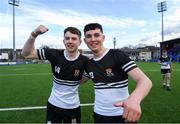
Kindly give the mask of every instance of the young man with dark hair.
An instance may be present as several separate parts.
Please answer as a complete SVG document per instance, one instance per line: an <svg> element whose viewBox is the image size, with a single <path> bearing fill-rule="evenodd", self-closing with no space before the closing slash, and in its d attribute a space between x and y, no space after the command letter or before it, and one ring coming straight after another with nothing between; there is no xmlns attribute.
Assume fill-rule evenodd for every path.
<svg viewBox="0 0 180 124"><path fill-rule="evenodd" d="M105 41L105 36L103 33L103 29L101 25L97 23L89 23L84 28L84 33L85 37L84 40L86 44L92 52L94 56L87 66L87 72L91 77L94 83L95 92L94 113L94 123L115 123L132 122L136 122L140 119L141 113L141 108L140 104L143 99L148 93L152 87L152 83L150 79L138 68L134 61L133 61L125 54L121 51L116 49L108 49L103 46L103 42ZM133 92L129 96L128 87L128 75L136 82L136 87Z"/></svg>
<svg viewBox="0 0 180 124"><path fill-rule="evenodd" d="M47 105L47 115L46 119L47 123L80 123L81 121L81 117L80 104L78 92L79 83L82 77L87 59L85 56L81 55L79 51L78 52L78 47L81 43L81 33L77 28L73 27L69 27L64 30L64 38L63 42L65 46L66 50L50 49L35 49L34 47L34 43L37 36L44 33L48 31L48 28L42 25L40 25L32 32L30 36L26 42L22 51L22 55L26 58L35 59L45 60L49 60L51 64L51 68L53 75L53 85L52 89Z"/></svg>

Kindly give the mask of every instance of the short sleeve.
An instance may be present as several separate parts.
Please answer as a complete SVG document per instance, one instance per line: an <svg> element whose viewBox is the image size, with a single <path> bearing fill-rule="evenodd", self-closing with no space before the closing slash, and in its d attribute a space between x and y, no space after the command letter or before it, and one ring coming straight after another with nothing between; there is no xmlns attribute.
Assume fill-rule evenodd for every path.
<svg viewBox="0 0 180 124"><path fill-rule="evenodd" d="M57 51L58 50L52 49L37 49L37 53L40 60L47 60L51 61L56 57Z"/></svg>
<svg viewBox="0 0 180 124"><path fill-rule="evenodd" d="M119 67L120 65L120 67L123 71L127 73L131 70L137 67L136 63L132 60L130 59L128 55L126 55L123 51L119 50L114 50L114 56L115 60L118 65Z"/></svg>

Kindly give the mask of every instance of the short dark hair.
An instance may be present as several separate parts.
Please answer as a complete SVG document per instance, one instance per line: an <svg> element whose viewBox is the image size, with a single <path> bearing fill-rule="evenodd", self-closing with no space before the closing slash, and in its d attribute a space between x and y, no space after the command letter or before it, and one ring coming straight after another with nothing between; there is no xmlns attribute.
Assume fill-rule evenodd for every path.
<svg viewBox="0 0 180 124"><path fill-rule="evenodd" d="M81 31L75 27L67 27L64 31L64 36L65 34L65 33L69 31L70 32L73 34L79 35L78 36L81 40Z"/></svg>
<svg viewBox="0 0 180 124"><path fill-rule="evenodd" d="M84 29L84 33L90 30L100 29L100 30L103 34L103 29L101 25L102 24L96 23L90 23L86 25L85 25Z"/></svg>

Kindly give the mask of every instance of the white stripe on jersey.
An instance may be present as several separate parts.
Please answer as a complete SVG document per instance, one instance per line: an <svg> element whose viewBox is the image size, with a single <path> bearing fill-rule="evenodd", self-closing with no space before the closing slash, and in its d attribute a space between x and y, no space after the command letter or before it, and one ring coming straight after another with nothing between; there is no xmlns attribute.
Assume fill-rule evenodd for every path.
<svg viewBox="0 0 180 124"><path fill-rule="evenodd" d="M42 49L42 55L44 60L46 60L44 49Z"/></svg>
<svg viewBox="0 0 180 124"><path fill-rule="evenodd" d="M133 63L135 62L133 61L128 62L130 63L125 64L122 68L123 70L127 68L127 66L128 66Z"/></svg>
<svg viewBox="0 0 180 124"><path fill-rule="evenodd" d="M128 79L118 82L106 83L94 83L94 88L98 88L96 89L101 88L103 89L104 87L104 89L113 88L120 88L128 86Z"/></svg>
<svg viewBox="0 0 180 124"><path fill-rule="evenodd" d="M44 54L44 49L40 49L38 50L40 57L41 60L46 60L45 53Z"/></svg>
<svg viewBox="0 0 180 124"><path fill-rule="evenodd" d="M41 49L38 50L40 57L40 59L43 60L41 52Z"/></svg>
<svg viewBox="0 0 180 124"><path fill-rule="evenodd" d="M124 69L125 72L129 69L135 66L136 66L136 64L132 64L132 65L127 67L127 68Z"/></svg>
<svg viewBox="0 0 180 124"><path fill-rule="evenodd" d="M43 51L45 50L41 49L40 50L40 54L42 61L44 58L42 52Z"/></svg>

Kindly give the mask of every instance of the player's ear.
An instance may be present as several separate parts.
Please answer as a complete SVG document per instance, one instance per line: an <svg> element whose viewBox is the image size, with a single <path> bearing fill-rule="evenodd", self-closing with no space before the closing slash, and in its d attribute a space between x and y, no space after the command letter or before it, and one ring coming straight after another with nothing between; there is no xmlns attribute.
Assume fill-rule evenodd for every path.
<svg viewBox="0 0 180 124"><path fill-rule="evenodd" d="M105 35L103 35L103 42L105 39Z"/></svg>
<svg viewBox="0 0 180 124"><path fill-rule="evenodd" d="M79 47L81 45L82 41L80 38L79 43Z"/></svg>
<svg viewBox="0 0 180 124"><path fill-rule="evenodd" d="M86 44L88 44L86 42L86 38L83 39Z"/></svg>

